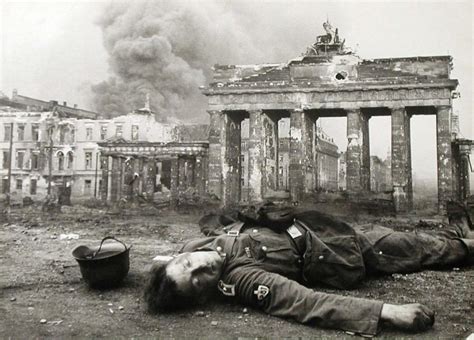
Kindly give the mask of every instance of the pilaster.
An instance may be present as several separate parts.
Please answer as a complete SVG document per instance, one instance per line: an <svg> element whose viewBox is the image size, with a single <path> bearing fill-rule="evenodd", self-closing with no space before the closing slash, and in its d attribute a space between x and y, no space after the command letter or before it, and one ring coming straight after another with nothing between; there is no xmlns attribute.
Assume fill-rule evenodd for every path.
<svg viewBox="0 0 474 340"><path fill-rule="evenodd" d="M314 124L315 120L309 115L311 114L301 109L290 110L290 154L289 175L290 197L293 202L298 202L302 200L305 193L311 192L314 188L315 183L313 161Z"/></svg>
<svg viewBox="0 0 474 340"><path fill-rule="evenodd" d="M263 134L263 114L261 110L253 110L249 112L249 129L248 152L248 158L249 194L248 203L259 202L263 201L263 192L264 188L262 184L263 178L262 174L264 146L262 144L262 140L265 141Z"/></svg>
<svg viewBox="0 0 474 340"><path fill-rule="evenodd" d="M391 139L392 149L391 163L393 194L393 199L396 212L406 212L412 209L413 205L412 176L410 134L410 117L404 107L399 107L391 109L391 116L392 134Z"/></svg>
<svg viewBox="0 0 474 340"><path fill-rule="evenodd" d="M223 189L222 202L221 200L223 206L229 206L237 204L240 202L241 194L241 168L240 164L241 146L241 124L243 117L241 113L237 112L225 112L223 115L223 122L221 132L221 149L222 169L223 181L222 185Z"/></svg>
<svg viewBox="0 0 474 340"><path fill-rule="evenodd" d="M223 114L222 111L209 110L208 112L210 116L209 139L209 146L208 173L208 188L209 194L217 196L218 198L222 198L222 167L221 140L222 118Z"/></svg>
<svg viewBox="0 0 474 340"><path fill-rule="evenodd" d="M347 110L347 136L348 142L346 156L346 171L347 191L358 192L362 190L362 155L363 135L364 135L362 127L362 114L359 108L356 110ZM368 132L368 126L367 128L367 134Z"/></svg>
<svg viewBox="0 0 474 340"><path fill-rule="evenodd" d="M438 194L438 209L440 214L444 214L446 211L446 202L453 198L453 180L451 134L451 106L438 106L437 109L436 119L437 129L437 160Z"/></svg>

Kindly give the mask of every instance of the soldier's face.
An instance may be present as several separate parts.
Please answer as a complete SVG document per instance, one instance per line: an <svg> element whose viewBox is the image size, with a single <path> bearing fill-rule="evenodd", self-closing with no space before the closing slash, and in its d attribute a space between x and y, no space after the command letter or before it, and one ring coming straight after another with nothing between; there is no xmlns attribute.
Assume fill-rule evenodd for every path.
<svg viewBox="0 0 474 340"><path fill-rule="evenodd" d="M167 264L166 270L167 276L176 282L178 289L185 294L198 293L202 293L216 287L222 270L223 260L217 252L213 251L204 251L200 252L182 253Z"/></svg>

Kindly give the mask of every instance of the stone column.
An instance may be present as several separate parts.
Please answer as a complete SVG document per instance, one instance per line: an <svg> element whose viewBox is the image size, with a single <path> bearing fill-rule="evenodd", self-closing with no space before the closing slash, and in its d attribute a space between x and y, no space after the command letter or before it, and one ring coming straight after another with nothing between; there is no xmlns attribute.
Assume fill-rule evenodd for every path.
<svg viewBox="0 0 474 340"><path fill-rule="evenodd" d="M319 153L318 134L316 122L317 122L318 116L314 117L314 122L312 128L313 133L312 134L312 155L311 160L312 158L313 174L313 187L318 190L320 177L319 170L320 165L319 162Z"/></svg>
<svg viewBox="0 0 474 340"><path fill-rule="evenodd" d="M195 165L195 181L194 185L199 195L201 195L201 196L205 194L205 175L204 171L205 167L204 157L200 156L196 156Z"/></svg>
<svg viewBox="0 0 474 340"><path fill-rule="evenodd" d="M188 157L186 161L186 169L185 174L186 178L185 181L185 185L186 189L194 186L195 184L195 164L196 162L195 157Z"/></svg>
<svg viewBox="0 0 474 340"><path fill-rule="evenodd" d="M459 173L459 197L461 201L465 201L470 194L470 167L469 158L471 151L471 145L461 144L459 147L460 158Z"/></svg>
<svg viewBox="0 0 474 340"><path fill-rule="evenodd" d="M113 176L112 175L112 164L113 158L110 156L108 156L107 159L107 163L109 168L108 172L107 191L106 196L107 194L107 200L110 201L111 201L111 196L112 180Z"/></svg>
<svg viewBox="0 0 474 340"><path fill-rule="evenodd" d="M221 133L222 162L223 187L222 204L224 206L231 206L240 202L241 194L241 167L240 163L241 145L241 124L243 117L240 113L234 112L226 112L223 116L223 121Z"/></svg>
<svg viewBox="0 0 474 340"><path fill-rule="evenodd" d="M262 175L262 198L270 191L276 191L278 184L278 127L279 115L268 113L264 113L262 117L263 129L262 133L263 147L263 159L261 171Z"/></svg>
<svg viewBox="0 0 474 340"><path fill-rule="evenodd" d="M314 125L314 119L311 118L309 113L301 109L295 109L290 112L290 154L289 175L290 197L293 202L297 202L303 199L305 192L309 192L313 189L314 183L311 184L314 170L312 167L313 161L312 148L314 128L310 127Z"/></svg>
<svg viewBox="0 0 474 340"><path fill-rule="evenodd" d="M391 167L392 173L393 199L396 212L405 212L411 210L413 205L412 188L412 180L410 144L410 117L404 107L393 108L391 114L391 119L392 131L391 142L392 162Z"/></svg>
<svg viewBox="0 0 474 340"><path fill-rule="evenodd" d="M361 112L358 108L357 110L347 110L347 134L348 142L346 156L346 177L347 189L348 191L357 192L361 191L362 187L361 171L362 165L362 152L363 136Z"/></svg>
<svg viewBox="0 0 474 340"><path fill-rule="evenodd" d="M222 165L221 140L222 118L223 115L221 111L216 111L210 110L208 112L210 116L209 140L208 179L208 189L210 195L215 195L222 200Z"/></svg>
<svg viewBox="0 0 474 340"><path fill-rule="evenodd" d="M132 176L133 183L131 187L132 191L132 196L134 197L140 193L140 183L142 179L141 175L142 159L140 158L135 158L133 163L132 174L133 178ZM136 174L140 175L136 178L135 179L135 174Z"/></svg>
<svg viewBox="0 0 474 340"><path fill-rule="evenodd" d="M178 190L183 192L186 188L186 177L187 159L184 157L178 157Z"/></svg>
<svg viewBox="0 0 474 340"><path fill-rule="evenodd" d="M171 162L171 169L170 173L171 177L170 190L170 206L174 208L175 207L177 207L179 198L179 160L177 156L176 158L172 159Z"/></svg>
<svg viewBox="0 0 474 340"><path fill-rule="evenodd" d="M134 167L135 159L129 158L123 162L123 169L122 190L121 197L125 197L128 201L132 198L133 194L133 181Z"/></svg>
<svg viewBox="0 0 474 340"><path fill-rule="evenodd" d="M361 151L361 186L362 190L370 191L371 178L370 167L370 148L369 127L369 123L370 117L366 114L361 114L361 118L360 123L361 121L362 142Z"/></svg>
<svg viewBox="0 0 474 340"><path fill-rule="evenodd" d="M101 183L102 183L100 192L100 196L102 201L107 201L108 186L109 170L109 158L107 155L103 155L100 159L102 168L101 179Z"/></svg>
<svg viewBox="0 0 474 340"><path fill-rule="evenodd" d="M156 184L156 160L152 158L148 158L145 162L145 169L144 190L146 194L147 199L152 200L154 195Z"/></svg>
<svg viewBox="0 0 474 340"><path fill-rule="evenodd" d="M116 157L112 157L112 162L111 183L111 191L110 198L111 202L117 202L120 196L120 192L121 170L121 158L119 158L115 156Z"/></svg>
<svg viewBox="0 0 474 340"><path fill-rule="evenodd" d="M318 170L317 165L317 158L314 157L314 154L317 154L316 143L317 136L316 135L316 122L317 118L315 115L308 112L304 112L304 140L305 168L304 166L305 174L305 180L304 189L306 193L310 193L316 188L317 182L317 174Z"/></svg>
<svg viewBox="0 0 474 340"><path fill-rule="evenodd" d="M263 199L263 191L264 189L262 185L263 178L262 174L263 162L263 147L262 143L263 129L263 115L261 110L253 110L249 112L249 129L248 152L248 173L249 179L248 183L249 189L249 195L248 200L250 204L254 202L261 202Z"/></svg>
<svg viewBox="0 0 474 340"><path fill-rule="evenodd" d="M439 106L437 109L437 115L436 119L437 125L437 164L438 186L438 209L440 214L444 214L446 211L446 202L453 198L453 184L452 161L451 132L451 106Z"/></svg>

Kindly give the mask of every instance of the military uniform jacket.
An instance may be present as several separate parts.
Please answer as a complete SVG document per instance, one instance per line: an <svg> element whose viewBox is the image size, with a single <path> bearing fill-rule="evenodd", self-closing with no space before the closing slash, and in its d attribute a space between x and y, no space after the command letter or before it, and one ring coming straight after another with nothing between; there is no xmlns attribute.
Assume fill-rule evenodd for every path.
<svg viewBox="0 0 474 340"><path fill-rule="evenodd" d="M343 223L332 220L325 220L325 216L316 212L307 212L299 215L296 220L299 223L280 233L268 228L256 225L246 225L228 233L223 230L216 233L222 235L192 241L183 247L182 251L215 250L225 257L224 268L218 288L223 295L238 299L241 303L258 308L271 315L287 318L292 318L300 322L323 327L339 329L362 334L373 335L377 333L383 302L324 293L308 288L318 283L324 283L343 288L351 286L365 275L365 271L361 252L355 238L355 234L351 227ZM305 232L304 224L311 224L311 231Z"/></svg>

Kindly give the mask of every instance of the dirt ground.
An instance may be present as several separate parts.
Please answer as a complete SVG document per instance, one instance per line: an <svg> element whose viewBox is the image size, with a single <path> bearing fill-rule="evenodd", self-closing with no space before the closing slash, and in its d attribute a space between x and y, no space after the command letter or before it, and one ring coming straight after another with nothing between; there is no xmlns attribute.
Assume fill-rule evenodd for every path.
<svg viewBox="0 0 474 340"><path fill-rule="evenodd" d="M62 214L44 215L38 207L14 208L0 229L0 338L31 338L112 337L137 338L148 337L171 338L231 337L300 338L323 338L351 337L344 332L332 330L324 330L269 316L244 306L221 302L171 315L150 315L145 312L142 299L143 283L152 258L158 254L170 255L176 252L182 242L200 235L197 221L202 211L186 212L175 212L167 209L146 211L140 210L117 214L102 210L76 206L63 208ZM421 302L437 310L435 328L425 333L416 335L417 338L465 338L474 331L474 301L473 296L474 266L402 275L398 274L367 280L357 290L347 291L321 290L347 295L377 299L395 303ZM78 245L97 245L105 235L113 235L132 247L130 254L130 271L121 288L100 291L88 288L82 280L78 265L71 255L71 250ZM436 229L441 225L434 217L421 223L419 215L402 220L385 217L350 217L358 225L377 222L404 230L412 230L415 224L420 228ZM414 335L392 330L384 330L379 337L414 337ZM79 239L61 239L61 234L79 234Z"/></svg>

